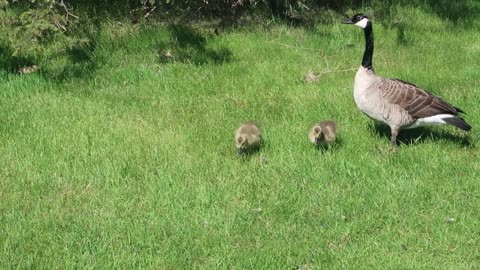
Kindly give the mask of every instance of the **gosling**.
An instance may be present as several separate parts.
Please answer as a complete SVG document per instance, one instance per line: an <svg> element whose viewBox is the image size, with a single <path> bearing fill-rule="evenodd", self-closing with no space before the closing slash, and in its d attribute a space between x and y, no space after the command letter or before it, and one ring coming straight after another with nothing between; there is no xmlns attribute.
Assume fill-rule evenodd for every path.
<svg viewBox="0 0 480 270"><path fill-rule="evenodd" d="M240 125L236 132L235 138L235 142L238 154L241 155L255 151L259 149L261 145L262 141L262 131L254 121L250 121L244 123Z"/></svg>
<svg viewBox="0 0 480 270"><path fill-rule="evenodd" d="M308 137L311 143L317 146L329 146L333 144L335 142L336 138L336 123L333 121L321 121L321 122L314 124L312 128L311 128L309 132Z"/></svg>

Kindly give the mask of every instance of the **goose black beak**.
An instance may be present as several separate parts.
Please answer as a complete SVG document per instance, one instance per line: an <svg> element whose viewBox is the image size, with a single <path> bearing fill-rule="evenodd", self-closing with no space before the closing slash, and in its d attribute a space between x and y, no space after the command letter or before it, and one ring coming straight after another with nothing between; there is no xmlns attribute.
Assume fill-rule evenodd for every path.
<svg viewBox="0 0 480 270"><path fill-rule="evenodd" d="M350 18L345 20L341 23L346 24L353 24L352 20Z"/></svg>

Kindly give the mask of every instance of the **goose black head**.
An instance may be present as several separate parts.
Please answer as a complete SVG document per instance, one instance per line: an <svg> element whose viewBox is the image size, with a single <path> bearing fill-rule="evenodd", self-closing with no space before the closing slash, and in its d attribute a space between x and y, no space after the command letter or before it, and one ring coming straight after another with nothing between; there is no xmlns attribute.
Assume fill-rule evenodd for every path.
<svg viewBox="0 0 480 270"><path fill-rule="evenodd" d="M343 23L346 24L352 24L362 28L363 29L364 29L368 26L367 25L371 24L370 20L368 16L363 14L356 14L350 18L345 20Z"/></svg>

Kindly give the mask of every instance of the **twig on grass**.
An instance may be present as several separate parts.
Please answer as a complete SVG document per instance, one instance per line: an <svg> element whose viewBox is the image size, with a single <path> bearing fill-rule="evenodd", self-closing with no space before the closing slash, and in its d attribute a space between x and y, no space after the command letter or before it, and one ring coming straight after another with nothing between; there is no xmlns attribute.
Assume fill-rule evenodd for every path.
<svg viewBox="0 0 480 270"><path fill-rule="evenodd" d="M355 68L348 68L350 69L333 70L329 70L323 71L317 74L316 74L310 69L305 77L305 81L309 83L315 82L319 80L322 76L326 75L326 74L343 72L354 71L357 69Z"/></svg>

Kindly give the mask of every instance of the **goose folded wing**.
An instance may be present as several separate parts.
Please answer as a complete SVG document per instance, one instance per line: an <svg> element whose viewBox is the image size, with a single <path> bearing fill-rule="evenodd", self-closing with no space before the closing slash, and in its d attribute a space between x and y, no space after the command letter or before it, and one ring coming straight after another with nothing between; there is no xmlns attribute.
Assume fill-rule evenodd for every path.
<svg viewBox="0 0 480 270"><path fill-rule="evenodd" d="M410 83L396 79L383 79L380 86L382 98L389 103L397 105L406 110L410 115L412 117L416 119L421 118L428 117L440 114L448 114L457 115L462 110L458 110L450 104Z"/></svg>

